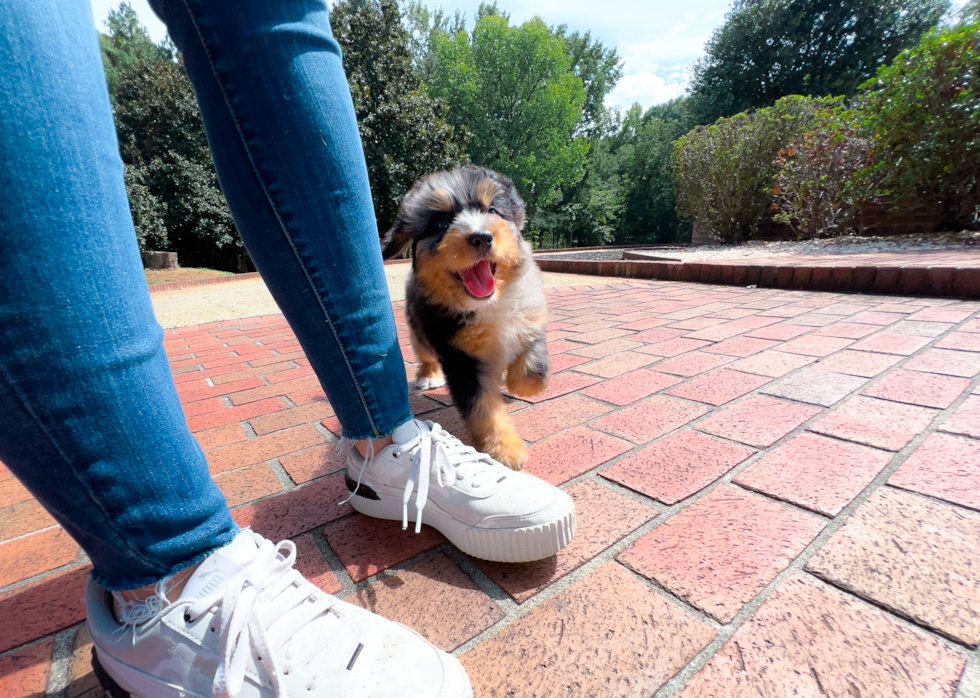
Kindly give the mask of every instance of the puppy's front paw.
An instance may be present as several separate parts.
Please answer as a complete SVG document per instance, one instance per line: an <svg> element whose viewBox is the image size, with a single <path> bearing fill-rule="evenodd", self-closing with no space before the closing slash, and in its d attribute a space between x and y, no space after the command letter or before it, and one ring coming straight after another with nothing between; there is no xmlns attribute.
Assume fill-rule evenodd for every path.
<svg viewBox="0 0 980 698"><path fill-rule="evenodd" d="M512 373L508 371L506 382L508 390L511 394L520 397L527 397L535 395L545 390L550 382L550 373L542 375L537 374L531 375L517 371Z"/></svg>
<svg viewBox="0 0 980 698"><path fill-rule="evenodd" d="M446 380L443 374L417 378L414 384L420 391L424 391L441 387L446 384Z"/></svg>
<svg viewBox="0 0 980 698"><path fill-rule="evenodd" d="M521 438L516 433L505 435L495 444L487 448L486 452L494 459L512 469L520 472L527 460L527 451Z"/></svg>

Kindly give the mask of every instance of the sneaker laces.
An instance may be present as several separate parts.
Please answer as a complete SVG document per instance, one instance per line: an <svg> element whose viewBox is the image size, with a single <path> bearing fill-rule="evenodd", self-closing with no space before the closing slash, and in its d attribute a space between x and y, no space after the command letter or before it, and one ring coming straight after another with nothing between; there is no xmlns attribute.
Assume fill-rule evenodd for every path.
<svg viewBox="0 0 980 698"><path fill-rule="evenodd" d="M467 475L473 479L473 487L479 487L492 479L503 466L488 456L463 443L436 423L427 422L428 429L422 429L416 437L395 447L393 454L396 458L405 452L412 453L412 464L403 495L402 530L408 529L408 505L417 481L415 534L421 533L422 512L427 502L430 479L434 479L439 486L445 489L452 487L455 481Z"/></svg>
<svg viewBox="0 0 980 698"><path fill-rule="evenodd" d="M307 690L313 690L319 682L335 668L344 647L353 637L353 630L344 631L343 616L334 597L324 593L307 581L293 566L296 559L296 545L288 539L277 544L255 536L259 544L254 560L212 594L201 598L186 600L185 621L192 622L216 607L220 607L220 663L214 678L213 691L214 698L235 698L242 689L252 649L271 678L276 695L288 696L284 678L298 667L308 672Z"/></svg>

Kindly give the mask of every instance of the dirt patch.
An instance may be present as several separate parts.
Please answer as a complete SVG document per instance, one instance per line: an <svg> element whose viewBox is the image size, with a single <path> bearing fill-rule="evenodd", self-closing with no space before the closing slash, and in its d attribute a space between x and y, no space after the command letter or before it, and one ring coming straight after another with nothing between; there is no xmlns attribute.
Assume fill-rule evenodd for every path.
<svg viewBox="0 0 980 698"><path fill-rule="evenodd" d="M233 273L202 268L179 268L171 270L158 270L144 269L147 284L151 285L164 283L184 281L191 281L216 277L232 275Z"/></svg>

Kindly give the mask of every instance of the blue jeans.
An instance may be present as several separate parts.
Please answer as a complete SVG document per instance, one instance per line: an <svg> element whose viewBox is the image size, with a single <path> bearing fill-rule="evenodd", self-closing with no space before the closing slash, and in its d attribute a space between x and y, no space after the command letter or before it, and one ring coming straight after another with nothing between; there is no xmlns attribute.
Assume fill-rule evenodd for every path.
<svg viewBox="0 0 980 698"><path fill-rule="evenodd" d="M0 0L0 458L89 554L97 581L111 590L146 585L194 563L231 540L237 530L222 496L209 476L204 455L187 428L150 303L126 197L120 158L91 10L85 0ZM282 3L265 0L157 0L154 5L181 51L201 107L220 182L249 253L301 343L349 438L382 438L410 417L406 379L390 306L366 170L351 99L324 0Z"/></svg>

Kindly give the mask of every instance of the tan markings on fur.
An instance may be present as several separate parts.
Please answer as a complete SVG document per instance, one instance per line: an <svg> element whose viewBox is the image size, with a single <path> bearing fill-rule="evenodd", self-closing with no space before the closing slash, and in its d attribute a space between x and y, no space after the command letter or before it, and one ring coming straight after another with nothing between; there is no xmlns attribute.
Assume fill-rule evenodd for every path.
<svg viewBox="0 0 980 698"><path fill-rule="evenodd" d="M488 384L482 386L481 392L469 417L465 422L477 450L484 452L505 465L515 470L522 470L527 458L527 452L524 443L505 409L503 398L497 386Z"/></svg>
<svg viewBox="0 0 980 698"><path fill-rule="evenodd" d="M526 354L522 354L513 362L507 368L506 384L510 393L519 397L527 397L535 395L546 389L550 381L550 373L544 376L530 375Z"/></svg>
<svg viewBox="0 0 980 698"><path fill-rule="evenodd" d="M454 204L453 196L448 190L442 189L438 189L432 191L429 195L427 202L429 208L446 212L452 212Z"/></svg>
<svg viewBox="0 0 980 698"><path fill-rule="evenodd" d="M500 191L500 187L497 182L489 178L485 178L477 184L475 191L478 201L482 204L484 208L489 208L493 200Z"/></svg>
<svg viewBox="0 0 980 698"><path fill-rule="evenodd" d="M493 361L498 353L499 341L499 331L495 325L487 324L480 324L462 327L451 340L451 344L456 348L471 356L487 361Z"/></svg>
<svg viewBox="0 0 980 698"><path fill-rule="evenodd" d="M427 378L437 378L442 376L443 372L438 357L422 345L415 336L414 330L410 329L409 333L410 341L412 347L421 364L416 374L416 379Z"/></svg>
<svg viewBox="0 0 980 698"><path fill-rule="evenodd" d="M491 223L488 227L494 238L493 251L493 259L497 264L497 272L496 276L502 287L511 283L522 260L522 253L508 222L502 219Z"/></svg>
<svg viewBox="0 0 980 698"><path fill-rule="evenodd" d="M432 301L445 307L454 308L464 307L469 297L463 288L450 274L472 266L477 260L473 259L472 249L461 235L449 231L435 252L418 248L413 274L416 281Z"/></svg>

